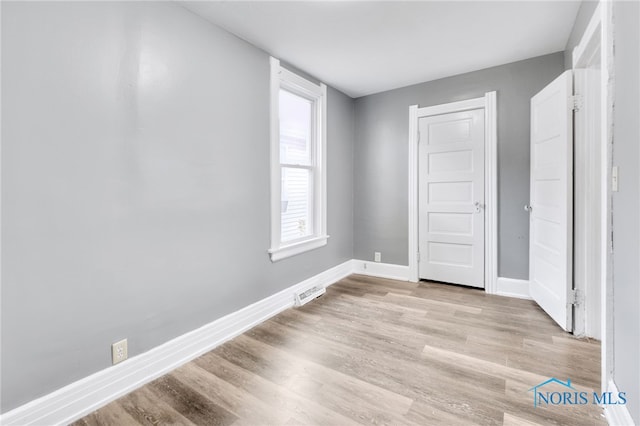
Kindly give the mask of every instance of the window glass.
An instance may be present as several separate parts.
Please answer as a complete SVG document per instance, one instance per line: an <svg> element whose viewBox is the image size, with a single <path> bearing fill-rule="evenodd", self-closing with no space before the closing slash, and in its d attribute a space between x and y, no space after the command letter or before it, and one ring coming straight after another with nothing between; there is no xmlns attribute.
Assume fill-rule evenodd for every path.
<svg viewBox="0 0 640 426"><path fill-rule="evenodd" d="M312 160L311 155L311 150L312 142L311 137L313 129L312 124L312 118L313 102L302 97L281 89L279 97L280 152L280 162L284 164L299 164L310 165Z"/></svg>
<svg viewBox="0 0 640 426"><path fill-rule="evenodd" d="M311 213L311 201L312 187L311 170L303 168L298 168L282 167L282 189L281 206L282 210L281 215L281 242L288 242L302 238L311 235L313 232Z"/></svg>

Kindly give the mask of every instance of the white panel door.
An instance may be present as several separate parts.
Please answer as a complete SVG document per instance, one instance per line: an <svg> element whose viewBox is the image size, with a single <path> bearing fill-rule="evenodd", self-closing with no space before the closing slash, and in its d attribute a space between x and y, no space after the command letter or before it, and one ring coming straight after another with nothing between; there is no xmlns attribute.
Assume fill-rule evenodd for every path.
<svg viewBox="0 0 640 426"><path fill-rule="evenodd" d="M572 331L572 313L570 296L572 285L572 192L573 148L572 71L568 70L531 99L531 139L530 192L530 256L529 265L530 293L533 299L565 330Z"/></svg>
<svg viewBox="0 0 640 426"><path fill-rule="evenodd" d="M419 123L419 274L420 278L484 288L484 109L477 109L468 111L445 114L420 118Z"/></svg>

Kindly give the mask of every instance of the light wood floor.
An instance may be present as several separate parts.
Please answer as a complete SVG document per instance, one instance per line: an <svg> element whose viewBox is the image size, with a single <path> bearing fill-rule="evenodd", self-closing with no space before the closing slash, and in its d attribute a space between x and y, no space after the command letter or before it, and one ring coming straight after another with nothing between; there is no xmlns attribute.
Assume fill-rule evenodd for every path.
<svg viewBox="0 0 640 426"><path fill-rule="evenodd" d="M569 377L577 390L599 389L600 367L600 346L598 342L577 339L561 331L534 302L488 295L484 291L449 285L422 282L418 284L353 275L328 288L325 296L301 308L288 310L180 368L123 397L78 421L74 425L196 424L201 425L333 425L368 424L410 425L513 425L554 424L573 425L606 424L598 407L593 405L534 407L530 388L553 376L564 381Z"/></svg>

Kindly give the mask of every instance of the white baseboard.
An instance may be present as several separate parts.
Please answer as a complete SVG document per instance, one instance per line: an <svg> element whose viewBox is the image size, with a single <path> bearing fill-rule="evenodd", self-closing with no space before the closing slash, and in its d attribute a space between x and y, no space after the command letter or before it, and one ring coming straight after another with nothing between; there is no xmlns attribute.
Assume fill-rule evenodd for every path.
<svg viewBox="0 0 640 426"><path fill-rule="evenodd" d="M626 405L606 405L604 409L605 416L607 421L610 426L635 426L634 421ZM611 392L615 395L619 394L618 393L618 389L614 381L610 379L608 386L607 391Z"/></svg>
<svg viewBox="0 0 640 426"><path fill-rule="evenodd" d="M531 300L529 289L529 280L523 280L499 277L498 276L496 286L496 292L495 294L503 296L512 297Z"/></svg>
<svg viewBox="0 0 640 426"><path fill-rule="evenodd" d="M317 285L328 286L351 274L353 270L353 261L349 260L341 264L195 330L185 334L112 367L107 368L8 412L0 416L0 424L7 426L12 425L49 425L68 424L147 383L207 352L228 340L259 324L282 311L293 306L295 292Z"/></svg>
<svg viewBox="0 0 640 426"><path fill-rule="evenodd" d="M383 263L359 260L353 259L353 273L383 278L386 278L404 281L409 281L409 267L407 266Z"/></svg>

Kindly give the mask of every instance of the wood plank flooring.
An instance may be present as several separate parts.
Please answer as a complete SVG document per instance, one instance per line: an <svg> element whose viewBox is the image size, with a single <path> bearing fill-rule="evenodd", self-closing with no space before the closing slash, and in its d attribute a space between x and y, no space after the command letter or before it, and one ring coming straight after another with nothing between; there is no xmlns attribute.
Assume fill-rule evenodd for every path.
<svg viewBox="0 0 640 426"><path fill-rule="evenodd" d="M419 425L605 425L602 412L596 405L556 406L533 406L533 395L529 389L552 376L564 381L569 377L578 391L600 390L600 342L577 339L563 332L534 302L488 295L480 290L427 282L411 283L353 275L328 288L325 296L301 308L288 310L210 352L79 420L74 425L340 425L364 424Z"/></svg>

